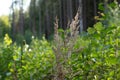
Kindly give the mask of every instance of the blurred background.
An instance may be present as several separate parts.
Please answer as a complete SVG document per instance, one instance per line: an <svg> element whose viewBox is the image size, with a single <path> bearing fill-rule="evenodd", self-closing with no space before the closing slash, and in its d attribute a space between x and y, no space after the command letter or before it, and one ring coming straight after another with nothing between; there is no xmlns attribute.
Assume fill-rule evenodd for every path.
<svg viewBox="0 0 120 80"><path fill-rule="evenodd" d="M28 42L30 42L31 36L35 36L39 38L40 38L44 35L46 39L52 39L54 29L53 28L54 24L54 20L56 16L58 16L59 22L59 28L66 29L67 27L68 22L71 22L75 15L78 9L79 6L80 8L80 22L81 20L80 27L80 31L86 31L87 28L93 26L93 24L97 22L97 20L93 17L97 16L101 16L99 14L100 10L99 9L99 4L100 6L101 2L105 9L107 3L110 3L114 1L114 0L76 0L0 0L0 34L1 40L3 36L4 38L5 33L7 33L12 37L13 41L20 41L24 39ZM119 0L117 1L120 2Z"/></svg>

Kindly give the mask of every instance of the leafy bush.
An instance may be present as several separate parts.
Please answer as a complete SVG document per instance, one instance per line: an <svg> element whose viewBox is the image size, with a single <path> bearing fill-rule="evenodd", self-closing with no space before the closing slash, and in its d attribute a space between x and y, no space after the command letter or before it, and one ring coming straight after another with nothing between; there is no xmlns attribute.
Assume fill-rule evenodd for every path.
<svg viewBox="0 0 120 80"><path fill-rule="evenodd" d="M77 28L78 30L78 18L77 16L70 25L70 29L63 31L65 30L58 29L58 23L56 20L55 27L55 37L54 41L50 42L48 42L43 36L43 40L39 40L36 38L32 37L32 41L28 46L25 41L20 45L12 44L12 42L8 35L5 36L4 41L3 43L0 43L0 79L3 80L49 80L56 79L65 80L63 79L70 80L119 80L120 78L120 63L119 65L120 59L120 24L117 22L112 23L111 19L113 18L110 15L113 13L109 14L109 17L105 15L103 16L104 20L101 21L96 23L93 27L94 28L88 28L88 32L81 35L78 35ZM108 25L104 24L104 23L106 19ZM117 16L116 18L113 19L117 19Z"/></svg>
<svg viewBox="0 0 120 80"><path fill-rule="evenodd" d="M73 50L76 50L82 47L82 50L77 52L73 52L67 62L67 63L64 64L64 69L69 69L71 70L66 70L66 72L72 72L70 73L65 75L65 78L68 79L72 80L85 79L93 80L94 78L95 80L102 79L120 79L119 74L120 76L120 69L119 71L120 64L119 66L120 56L120 49L119 51L120 45L120 27L110 26L112 27L104 27L104 25L100 22L99 22L95 24L93 28L89 28L88 31L87 35L82 36L82 35L77 37L76 42L73 48ZM4 79L9 80L17 80L15 79L26 80L34 79L41 80L48 80L52 79L55 75L56 74L55 70L56 60L55 55L52 49L53 44L55 44L56 43L51 43L47 41L43 38L42 40L39 40L35 38L33 38L31 44L29 45L24 42L24 44L20 46L19 46L15 44L7 44L11 41L9 40L11 39L7 38L8 41L1 43L0 48L0 67L1 65L0 71L0 75L2 80Z"/></svg>

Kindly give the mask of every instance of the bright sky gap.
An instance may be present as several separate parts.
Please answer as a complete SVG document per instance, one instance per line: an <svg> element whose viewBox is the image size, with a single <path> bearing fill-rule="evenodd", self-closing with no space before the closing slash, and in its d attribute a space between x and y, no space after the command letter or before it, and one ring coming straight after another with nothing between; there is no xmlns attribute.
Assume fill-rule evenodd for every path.
<svg viewBox="0 0 120 80"><path fill-rule="evenodd" d="M12 0L0 0L0 16L3 15L9 15L10 9L11 3L12 5ZM26 9L28 7L30 0L24 0L25 4L24 2L24 8Z"/></svg>

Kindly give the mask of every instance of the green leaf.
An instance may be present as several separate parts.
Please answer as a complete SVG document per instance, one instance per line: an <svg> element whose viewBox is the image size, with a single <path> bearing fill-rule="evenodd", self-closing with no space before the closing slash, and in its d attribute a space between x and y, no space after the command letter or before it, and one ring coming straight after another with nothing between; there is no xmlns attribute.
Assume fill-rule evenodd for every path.
<svg viewBox="0 0 120 80"><path fill-rule="evenodd" d="M87 30L89 34L94 34L95 33L95 29L90 27L87 29Z"/></svg>
<svg viewBox="0 0 120 80"><path fill-rule="evenodd" d="M65 31L62 29L58 29L58 32L63 33Z"/></svg>
<svg viewBox="0 0 120 80"><path fill-rule="evenodd" d="M107 61L110 65L114 65L117 64L117 58L114 56L112 56L108 58Z"/></svg>
<svg viewBox="0 0 120 80"><path fill-rule="evenodd" d="M118 56L117 58L117 62L119 65L120 61L120 56Z"/></svg>
<svg viewBox="0 0 120 80"><path fill-rule="evenodd" d="M109 4L110 7L115 8L117 4L114 2L113 2Z"/></svg>
<svg viewBox="0 0 120 80"><path fill-rule="evenodd" d="M94 27L97 31L100 31L104 29L103 24L100 22L99 22L95 24Z"/></svg>
<svg viewBox="0 0 120 80"><path fill-rule="evenodd" d="M100 3L98 7L98 9L103 11L104 9L104 4L102 3Z"/></svg>

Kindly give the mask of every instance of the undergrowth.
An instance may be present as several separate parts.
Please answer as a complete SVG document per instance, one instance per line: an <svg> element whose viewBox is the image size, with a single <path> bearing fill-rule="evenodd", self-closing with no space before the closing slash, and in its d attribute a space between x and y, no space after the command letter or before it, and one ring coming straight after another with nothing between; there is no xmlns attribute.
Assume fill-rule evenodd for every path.
<svg viewBox="0 0 120 80"><path fill-rule="evenodd" d="M87 32L83 34L79 35L78 28L79 30L79 11L77 14L74 19L69 25L67 30L58 29L58 21L56 18L55 26L54 41L50 42L48 42L43 36L42 40L32 37L32 41L28 46L25 41L20 45L19 46L12 42L11 38L6 34L3 44L1 41L0 46L0 80L119 80L120 78L120 63L119 65L120 59L120 25L118 20L120 15L118 10L120 9L119 6L114 6L118 8L110 7L109 9L109 13L105 13L102 18L99 18L100 21L96 23L93 27L88 28ZM116 21L117 22L113 22L111 21ZM103 23L107 22L107 24Z"/></svg>

